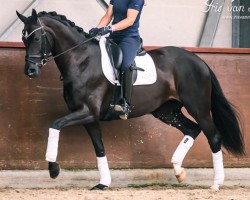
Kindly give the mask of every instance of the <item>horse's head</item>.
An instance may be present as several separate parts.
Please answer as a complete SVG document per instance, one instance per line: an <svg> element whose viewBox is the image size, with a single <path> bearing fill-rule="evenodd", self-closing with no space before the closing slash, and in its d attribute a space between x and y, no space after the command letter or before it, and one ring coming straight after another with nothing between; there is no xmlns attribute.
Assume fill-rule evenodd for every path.
<svg viewBox="0 0 250 200"><path fill-rule="evenodd" d="M50 48L47 44L47 40L46 32L43 25L38 17L37 13L33 8L32 14L30 17L26 17L17 12L16 13L19 18L24 24L24 28L22 32L22 39L24 43L26 48L25 65L24 73L28 76L32 78L38 77L39 76L41 71L41 67L46 64L48 56L48 55L51 49Z"/></svg>

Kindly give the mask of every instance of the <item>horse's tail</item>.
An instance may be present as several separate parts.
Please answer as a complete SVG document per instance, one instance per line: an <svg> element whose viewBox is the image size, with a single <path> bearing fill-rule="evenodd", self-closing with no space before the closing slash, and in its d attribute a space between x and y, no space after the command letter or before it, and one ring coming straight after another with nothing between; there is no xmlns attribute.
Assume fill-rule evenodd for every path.
<svg viewBox="0 0 250 200"><path fill-rule="evenodd" d="M230 152L236 155L244 155L245 153L244 142L243 137L243 133L238 113L234 105L233 105L228 101L224 95L218 80L212 70L208 67L210 72L212 85L211 104L211 108L213 120L216 126L222 137L222 145Z"/></svg>

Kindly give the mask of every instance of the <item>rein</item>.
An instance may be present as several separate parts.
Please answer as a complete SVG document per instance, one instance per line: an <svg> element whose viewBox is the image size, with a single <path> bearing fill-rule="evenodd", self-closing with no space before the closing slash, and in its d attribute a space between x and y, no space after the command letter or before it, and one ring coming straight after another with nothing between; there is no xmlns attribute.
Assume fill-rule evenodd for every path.
<svg viewBox="0 0 250 200"><path fill-rule="evenodd" d="M39 30L42 30L42 48L41 55L30 55L26 56L25 61L26 61L30 62L34 64L40 68L45 65L52 60L53 60L62 55L92 40L98 36L98 35L92 37L70 48L54 56L52 55L47 56L46 51L46 40L48 40L49 41L47 37L47 34L39 18L38 19L40 26L27 35L25 35L25 31L23 29L23 39L24 43L27 43L27 39L34 33ZM40 63L35 61L29 58L41 58L41 59Z"/></svg>
<svg viewBox="0 0 250 200"><path fill-rule="evenodd" d="M97 37L95 36L93 37L92 37L80 43L79 44L72 47L60 53L55 56L49 56L48 59L45 60L48 62L55 59L56 58L74 49L86 43L95 38Z"/></svg>

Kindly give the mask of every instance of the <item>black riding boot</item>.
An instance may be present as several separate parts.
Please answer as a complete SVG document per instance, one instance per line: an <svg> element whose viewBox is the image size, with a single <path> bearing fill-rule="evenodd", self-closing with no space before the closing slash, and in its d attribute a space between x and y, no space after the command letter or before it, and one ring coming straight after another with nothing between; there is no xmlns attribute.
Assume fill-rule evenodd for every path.
<svg viewBox="0 0 250 200"><path fill-rule="evenodd" d="M127 120L130 110L131 99L133 87L132 78L133 80L133 71L129 69L128 71L122 72L121 77L121 98L118 104L116 105L115 106L115 111L117 111L121 119Z"/></svg>

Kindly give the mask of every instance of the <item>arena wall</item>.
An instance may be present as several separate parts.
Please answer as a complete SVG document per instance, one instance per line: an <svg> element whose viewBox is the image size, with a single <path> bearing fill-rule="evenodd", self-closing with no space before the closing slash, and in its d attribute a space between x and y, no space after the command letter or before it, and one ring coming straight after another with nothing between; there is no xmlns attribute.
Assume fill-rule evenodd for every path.
<svg viewBox="0 0 250 200"><path fill-rule="evenodd" d="M37 79L30 79L23 74L25 50L20 43L14 45L11 43L1 43L0 56L0 169L4 170L11 169L47 169L47 163L45 160L45 154L47 143L48 129L54 120L68 113L68 111L62 97L62 83L59 79L60 75L58 70L53 62L49 63L43 68L41 76ZM145 116L125 121L101 122L103 134L103 138L111 168L154 168L171 167L171 157L175 149L182 138L182 134L177 130L158 121L150 115ZM228 154L225 150L225 167L250 167L250 138L249 134L250 130L249 120L250 116L250 49L220 49L186 48L194 52L206 61L218 77L224 92L227 98L238 107L244 123L246 149L247 155L241 159ZM58 161L64 169L87 169L96 167L96 160L93 147L89 138L84 128L80 126L76 127L69 127L62 130L60 139ZM211 153L206 139L203 134L200 134L191 150L184 161L184 166L189 167L212 167ZM147 47L147 49L152 49L157 47Z"/></svg>

